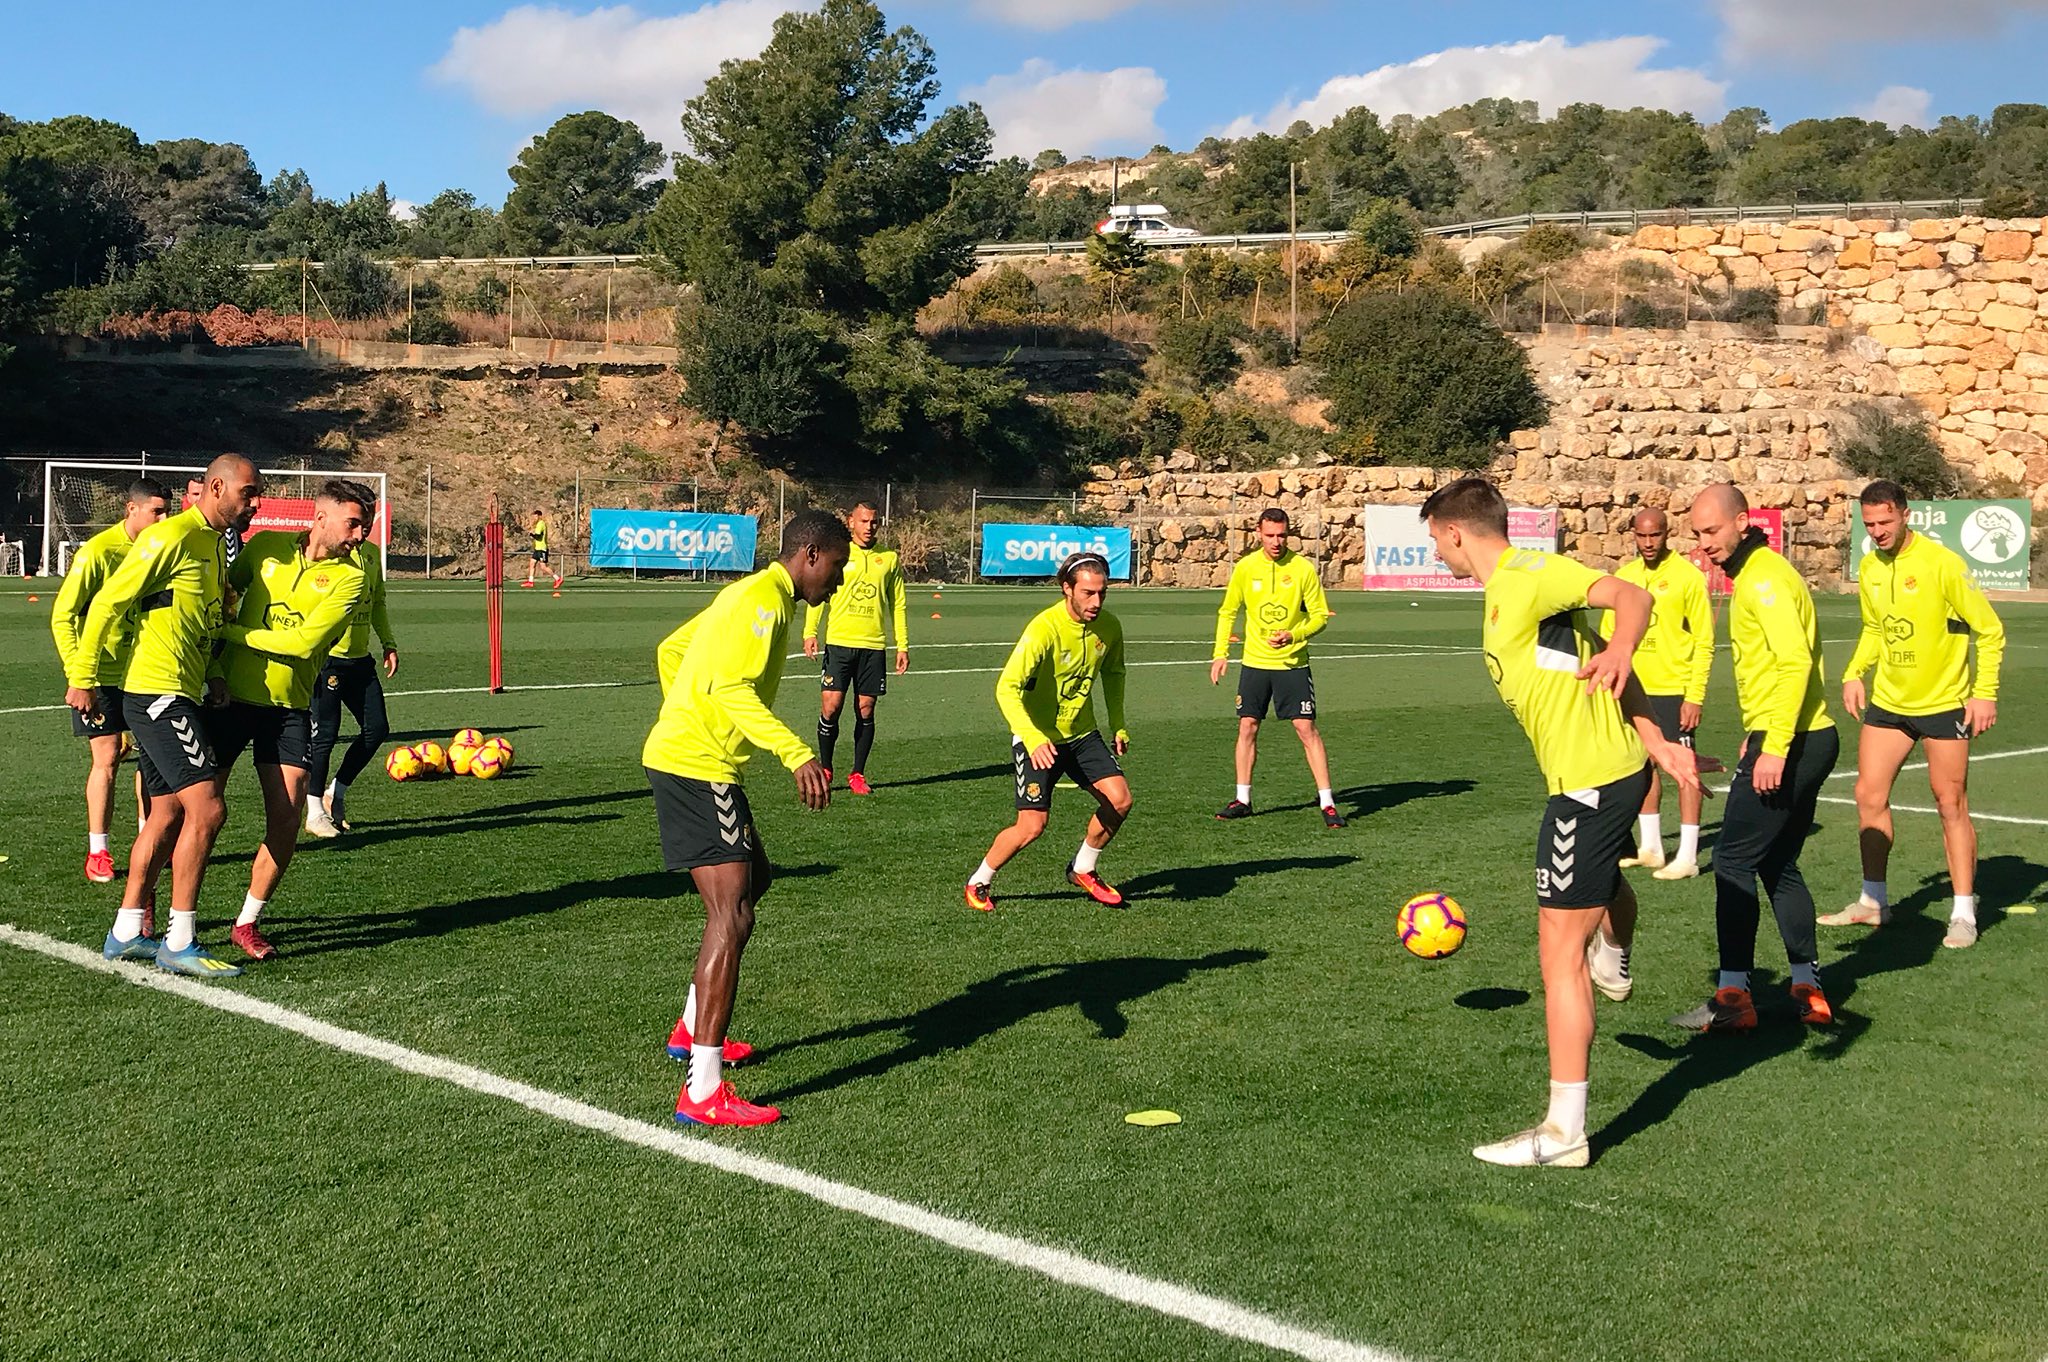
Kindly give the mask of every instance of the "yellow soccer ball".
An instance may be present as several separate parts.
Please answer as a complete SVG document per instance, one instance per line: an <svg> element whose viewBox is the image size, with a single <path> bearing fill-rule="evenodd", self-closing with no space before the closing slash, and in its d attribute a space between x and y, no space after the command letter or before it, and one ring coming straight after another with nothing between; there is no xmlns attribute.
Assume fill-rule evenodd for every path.
<svg viewBox="0 0 2048 1362"><path fill-rule="evenodd" d="M1461 906L1448 895L1440 892L1430 892L1413 897L1404 904L1397 917L1397 929L1402 946L1422 959L1439 959L1454 953L1463 944L1467 931L1467 921Z"/></svg>
<svg viewBox="0 0 2048 1362"><path fill-rule="evenodd" d="M505 737L495 736L485 741L482 748L496 750L501 768L508 769L514 764L514 753L512 745Z"/></svg>
<svg viewBox="0 0 2048 1362"><path fill-rule="evenodd" d="M484 735L478 730L474 728L465 728L458 731L452 736L448 745L450 749L460 746L464 746L474 749L480 747L484 741Z"/></svg>
<svg viewBox="0 0 2048 1362"><path fill-rule="evenodd" d="M473 754L469 761L469 774L481 779L494 779L502 773L504 766L496 749L487 743Z"/></svg>
<svg viewBox="0 0 2048 1362"><path fill-rule="evenodd" d="M474 745L451 744L447 751L449 768L452 773L458 775L466 775L471 773L471 763L480 746Z"/></svg>
<svg viewBox="0 0 2048 1362"><path fill-rule="evenodd" d="M432 776L447 774L450 768L447 752L436 742L427 740L414 745L413 750L423 769L422 774Z"/></svg>
<svg viewBox="0 0 2048 1362"><path fill-rule="evenodd" d="M387 773L393 780L402 782L418 778L424 769L415 751L411 747L402 746L392 749L387 755L385 766Z"/></svg>

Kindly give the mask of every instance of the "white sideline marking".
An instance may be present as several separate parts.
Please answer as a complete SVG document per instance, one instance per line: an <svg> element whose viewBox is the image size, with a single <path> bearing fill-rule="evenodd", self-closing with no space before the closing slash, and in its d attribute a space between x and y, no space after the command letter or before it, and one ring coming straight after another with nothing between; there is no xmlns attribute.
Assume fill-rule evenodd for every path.
<svg viewBox="0 0 2048 1362"><path fill-rule="evenodd" d="M102 958L97 952L1 922L0 942L291 1032L326 1046L516 1105L611 1138L786 1190L917 1235L1125 1303L1188 1321L1213 1332L1320 1362L1406 1362L1399 1355L1303 1329L1229 1301L1082 1257L1078 1254L1000 1232L729 1147L667 1125L651 1124L452 1060L399 1046L226 988Z"/></svg>
<svg viewBox="0 0 2048 1362"><path fill-rule="evenodd" d="M2038 755L2048 753L2048 745L2028 748L1985 753L1972 753L1968 760L1972 766L1980 763L2000 759ZM1836 772L1828 776L1829 780L1853 779L1858 773L1854 770ZM1927 762L1916 762L1900 767L1901 773L1927 769Z"/></svg>
<svg viewBox="0 0 2048 1362"><path fill-rule="evenodd" d="M650 677L643 681L607 681L576 683L557 683L505 686L501 693L616 688L656 684L654 678ZM468 686L440 688L386 691L386 696L390 698L436 695L489 693L489 686ZM69 706L58 704L0 709L0 716L63 710Z"/></svg>
<svg viewBox="0 0 2048 1362"><path fill-rule="evenodd" d="M2048 827L2048 819L2001 815L1988 813L1973 808L1969 813L1973 822L1986 821L2000 823ZM1922 814L1938 814L1939 810L1931 807L1894 804L1890 806L1893 812L1908 812ZM1843 797L1821 796L1818 802L1854 807L1857 803L1853 798Z"/></svg>
<svg viewBox="0 0 2048 1362"><path fill-rule="evenodd" d="M1459 653L1437 652L1359 653L1318 654L1313 660L1317 664L1342 660L1394 660L1418 658L1442 658L1464 654L1477 654L1480 649L1462 649ZM1126 662L1126 668L1173 666L1209 666L1212 660L1207 658L1182 658L1161 660ZM984 674L998 674L1005 669L998 667L921 670L914 669L907 675L942 676Z"/></svg>

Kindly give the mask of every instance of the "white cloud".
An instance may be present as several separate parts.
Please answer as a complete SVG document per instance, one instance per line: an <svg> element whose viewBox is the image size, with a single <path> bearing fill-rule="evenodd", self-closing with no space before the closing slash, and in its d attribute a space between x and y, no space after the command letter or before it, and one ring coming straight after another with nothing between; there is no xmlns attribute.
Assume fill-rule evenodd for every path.
<svg viewBox="0 0 2048 1362"><path fill-rule="evenodd" d="M980 14L1003 23L1043 31L1057 30L1077 23L1101 20L1135 7L1145 0L973 0L973 8Z"/></svg>
<svg viewBox="0 0 2048 1362"><path fill-rule="evenodd" d="M1920 88L1893 84L1882 89L1868 102L1852 111L1856 116L1896 127L1908 126L1922 128L1930 127L1932 100L1931 92Z"/></svg>
<svg viewBox="0 0 2048 1362"><path fill-rule="evenodd" d="M1982 36L2000 31L2014 18L2048 13L2048 0L1948 0L1932 5L1922 0L1726 0L1714 0L1724 26L1723 49L1735 61L1807 61L1818 53L1856 44Z"/></svg>
<svg viewBox="0 0 2048 1362"><path fill-rule="evenodd" d="M633 122L651 139L677 149L683 142L677 122L684 106L727 59L755 57L766 46L777 16L803 7L784 0L717 0L688 12L667 16L645 15L627 4L576 12L564 8L522 5L481 26L459 28L442 58L428 72L433 79L461 89L486 110L506 117L528 117L592 107Z"/></svg>
<svg viewBox="0 0 2048 1362"><path fill-rule="evenodd" d="M1166 80L1150 67L1126 67L1107 71L1059 70L1046 60L1033 58L1014 73L995 76L962 92L965 98L979 103L991 122L997 154L1029 157L1046 148L1057 148L1073 156L1101 151L1142 150L1163 139L1155 116L1167 93Z"/></svg>
<svg viewBox="0 0 2048 1362"><path fill-rule="evenodd" d="M419 207L415 202L401 198L393 198L389 204L388 214L394 221L409 222L417 220Z"/></svg>
<svg viewBox="0 0 2048 1362"><path fill-rule="evenodd" d="M1229 136L1281 131L1299 118L1319 127L1352 107L1367 106L1385 118L1405 113L1426 116L1485 97L1535 101L1546 116L1565 104L1594 101L1610 107L1652 106L1713 117L1724 111L1728 85L1695 68L1647 66L1665 40L1647 36L1631 36L1576 44L1554 34L1537 40L1443 50L1402 64L1391 64L1363 74L1333 77L1307 100L1280 103L1262 117L1240 117L1224 131Z"/></svg>

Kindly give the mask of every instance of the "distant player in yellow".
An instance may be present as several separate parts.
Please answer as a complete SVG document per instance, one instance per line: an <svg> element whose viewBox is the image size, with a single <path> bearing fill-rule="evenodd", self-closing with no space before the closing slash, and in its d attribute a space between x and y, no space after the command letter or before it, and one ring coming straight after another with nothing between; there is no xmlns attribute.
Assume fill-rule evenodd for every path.
<svg viewBox="0 0 2048 1362"><path fill-rule="evenodd" d="M817 728L821 763L831 772L844 702L849 691L855 695L854 760L847 780L850 793L862 797L872 792L864 772L874 739L876 702L886 691L884 618L892 624L896 647L894 670L900 677L908 667L905 583L896 552L875 549L880 512L872 503L861 500L847 518L852 548L842 584L826 604L807 608L803 640L805 656L818 657L820 624L824 620L824 658L821 676L821 709Z"/></svg>
<svg viewBox="0 0 2048 1362"><path fill-rule="evenodd" d="M562 575L551 567L548 527L545 515L541 510L534 510L530 533L531 537L528 572L522 587L533 587L536 570L545 569L551 573L554 587L560 587Z"/></svg>
<svg viewBox="0 0 2048 1362"><path fill-rule="evenodd" d="M1970 741L1994 725L2005 635L2002 623L1956 553L1909 528L1907 494L1898 483L1882 479L1867 486L1858 498L1874 550L1860 561L1858 575L1862 630L1843 683L1844 708L1862 721L1856 786L1863 887L1856 903L1818 920L1824 925L1884 924L1890 915L1886 875L1894 835L1890 796L1901 768L1917 742L1923 743L1930 786L1938 808L1954 899L1944 947L1967 948L1978 940L1975 888L1977 840L1966 797ZM1972 637L1977 645L1974 672L1969 657ZM1863 679L1875 667L1874 687Z"/></svg>
<svg viewBox="0 0 2048 1362"><path fill-rule="evenodd" d="M1665 739L1692 748L1714 659L1714 620L1705 574L1688 559L1668 550L1669 520L1663 509L1647 508L1635 514L1631 527L1639 556L1622 565L1614 575L1651 593L1653 604L1650 626L1634 654L1634 669ZM1680 824L1678 853L1667 864L1661 832L1661 781L1653 766L1650 789L1638 819L1636 855L1623 859L1623 867L1649 867L1660 881L1697 877L1702 790L1679 789ZM1602 624L1603 633L1612 628L1611 615Z"/></svg>
<svg viewBox="0 0 2048 1362"><path fill-rule="evenodd" d="M688 1076L674 1112L678 1123L757 1126L780 1119L778 1108L744 1101L722 1077L723 1064L747 1058L753 1047L727 1038L741 960L754 924L756 906L771 884L771 866L753 820L741 772L755 750L770 751L794 776L800 800L814 811L828 807L831 784L822 764L773 712L796 600L815 607L839 587L850 549L847 525L829 512L809 509L793 517L784 530L779 561L728 586L662 643L657 658L664 703L642 751L667 870L687 870L706 910L705 926L682 1016L669 1037L669 1054L688 1061Z"/></svg>
<svg viewBox="0 0 2048 1362"><path fill-rule="evenodd" d="M74 734L88 739L92 764L86 788L88 819L88 853L83 874L92 883L109 883L116 877L110 846L113 793L127 730L123 719L120 683L132 645L133 617L116 620L106 637L103 675L114 679L98 687L97 720L75 711L71 714ZM144 476L128 487L123 519L85 541L74 554L54 605L51 625L60 661L68 671L80 630L94 596L126 558L138 534L167 515L168 491L160 482ZM148 802L139 767L135 779L139 826L147 817Z"/></svg>
<svg viewBox="0 0 2048 1362"><path fill-rule="evenodd" d="M1210 680L1218 685L1227 671L1230 636L1240 609L1246 621L1236 705L1239 722L1235 752L1236 796L1215 816L1226 821L1252 815L1251 792L1259 728L1268 711L1293 724L1317 788L1317 801L1327 827L1342 828L1346 822L1336 807L1325 744L1315 720L1315 689L1308 657L1308 641L1327 626L1331 612L1314 564L1287 547L1289 520L1286 512L1278 507L1265 510L1256 525L1259 546L1235 564L1218 616Z"/></svg>
<svg viewBox="0 0 2048 1362"><path fill-rule="evenodd" d="M1832 1010L1819 981L1815 905L1797 862L1812 828L1819 795L1839 757L1839 736L1825 707L1824 678L1816 613L1810 590L1796 569L1769 546L1764 531L1750 521L1747 498L1732 484L1716 484L1699 491L1689 511L1691 525L1702 551L1732 581L1728 618L1738 704L1745 737L1727 799L1713 863L1719 969L1714 993L1698 1008L1671 1018L1672 1025L1691 1030L1750 1030L1758 1024L1750 983L1760 916L1758 880L1768 894L1791 969L1790 994L1800 1021L1815 1025L1832 1024Z"/></svg>
<svg viewBox="0 0 2048 1362"><path fill-rule="evenodd" d="M1535 875L1550 1084L1546 1118L1534 1127L1472 1151L1477 1159L1497 1165L1585 1167L1590 1158L1585 1125L1590 1054L1595 1026L1593 988L1620 1002L1633 991L1629 967L1638 903L1620 868L1654 760L1683 788L1698 784L1693 752L1663 737L1632 670L1633 653L1648 625L1652 602L1646 591L1557 554L1512 547L1508 539L1508 508L1498 489L1481 477L1466 477L1435 491L1421 511L1438 554L1456 577L1483 583L1482 648L1496 690L1529 738L1549 794L1538 832ZM1596 627L1602 610L1613 614L1612 631L1604 639Z"/></svg>
<svg viewBox="0 0 2048 1362"><path fill-rule="evenodd" d="M992 882L999 868L1046 831L1054 785L1063 775L1094 796L1098 806L1068 872L1068 879L1102 905L1121 906L1124 897L1097 874L1098 858L1131 812L1132 794L1118 760L1130 746L1124 715L1125 662L1123 633L1118 619L1104 609L1110 569L1104 556L1087 551L1069 557L1056 574L1063 599L1030 620L995 686L998 705L1011 726L1017 814L1015 823L999 834L964 889L967 904L982 912L993 910ZM1092 696L1100 677L1111 736L1106 742L1096 724Z"/></svg>

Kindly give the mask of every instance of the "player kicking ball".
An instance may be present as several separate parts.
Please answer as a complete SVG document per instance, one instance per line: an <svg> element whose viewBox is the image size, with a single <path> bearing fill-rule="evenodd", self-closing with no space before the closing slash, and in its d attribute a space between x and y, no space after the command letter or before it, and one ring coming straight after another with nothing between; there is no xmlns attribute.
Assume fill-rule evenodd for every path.
<svg viewBox="0 0 2048 1362"><path fill-rule="evenodd" d="M779 1120L779 1108L743 1101L723 1077L723 1064L747 1058L753 1047L727 1038L742 954L753 930L756 908L773 876L742 781L742 770L755 749L769 750L793 773L800 801L815 811L829 806L830 778L810 749L773 714L795 601L820 605L838 588L850 554L847 525L828 512L810 509L789 520L777 562L728 586L662 643L657 658L664 703L641 753L654 800L665 868L688 871L706 910L705 926L682 1016L668 1040L670 1054L688 1059L689 1070L674 1116L684 1124L755 1126Z"/></svg>
<svg viewBox="0 0 2048 1362"><path fill-rule="evenodd" d="M999 868L1045 833L1054 785L1063 775L1094 796L1098 807L1068 872L1068 880L1105 906L1121 906L1124 897L1097 874L1098 859L1130 813L1133 797L1118 760L1129 748L1124 722L1125 659L1120 621L1104 609L1110 571L1105 557L1084 552L1068 558L1056 574L1063 598L1029 622L996 684L997 703L1011 725L1017 813L1015 823L1000 833L964 889L967 905L984 913L995 908L991 885ZM1105 741L1095 723L1092 696L1098 675L1102 681L1112 739Z"/></svg>

